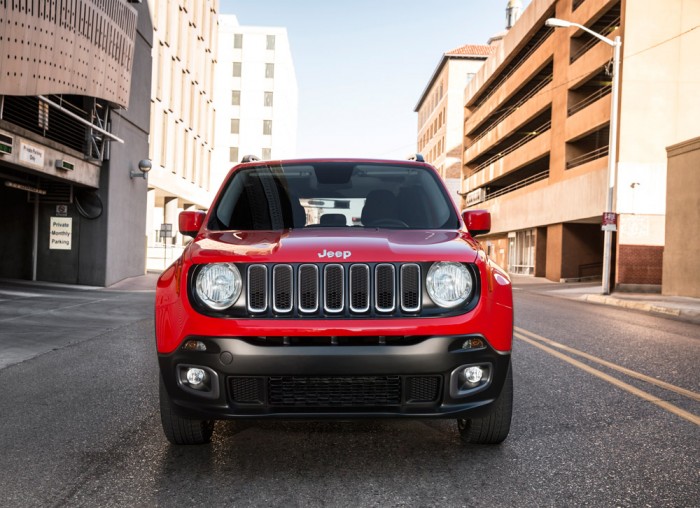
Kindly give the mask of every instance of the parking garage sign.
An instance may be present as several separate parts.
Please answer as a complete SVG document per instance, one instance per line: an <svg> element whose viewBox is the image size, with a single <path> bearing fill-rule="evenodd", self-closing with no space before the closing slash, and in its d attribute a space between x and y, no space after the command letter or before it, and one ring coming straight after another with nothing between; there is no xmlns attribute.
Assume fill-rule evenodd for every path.
<svg viewBox="0 0 700 508"><path fill-rule="evenodd" d="M54 250L71 250L72 228L72 218L68 217L50 217L50 228L49 249Z"/></svg>

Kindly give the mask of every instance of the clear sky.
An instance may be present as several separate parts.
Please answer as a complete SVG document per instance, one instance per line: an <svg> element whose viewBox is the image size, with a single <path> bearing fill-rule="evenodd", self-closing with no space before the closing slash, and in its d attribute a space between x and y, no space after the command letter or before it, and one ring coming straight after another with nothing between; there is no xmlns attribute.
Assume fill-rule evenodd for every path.
<svg viewBox="0 0 700 508"><path fill-rule="evenodd" d="M443 53L465 44L485 44L490 36L505 29L506 0L220 0L220 13L236 15L241 26L279 26L287 28L299 89L298 156L404 158L416 150L417 116L414 109Z"/></svg>

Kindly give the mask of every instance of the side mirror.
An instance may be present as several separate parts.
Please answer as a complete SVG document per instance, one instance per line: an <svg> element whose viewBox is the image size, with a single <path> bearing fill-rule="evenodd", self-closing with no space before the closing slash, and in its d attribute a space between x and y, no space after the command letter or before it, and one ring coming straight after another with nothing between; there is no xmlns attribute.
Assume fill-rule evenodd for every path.
<svg viewBox="0 0 700 508"><path fill-rule="evenodd" d="M465 224L470 234L473 236L490 233L491 227L491 219L490 212L483 210L468 210L463 212L462 216Z"/></svg>
<svg viewBox="0 0 700 508"><path fill-rule="evenodd" d="M182 235L186 236L195 237L203 225L206 213L201 211L184 211L179 214L179 230Z"/></svg>

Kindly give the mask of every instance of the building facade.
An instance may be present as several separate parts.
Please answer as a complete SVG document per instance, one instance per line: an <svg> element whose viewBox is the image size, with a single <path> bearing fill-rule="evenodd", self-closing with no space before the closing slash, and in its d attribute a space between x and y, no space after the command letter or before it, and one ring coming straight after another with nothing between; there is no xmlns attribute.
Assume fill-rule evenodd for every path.
<svg viewBox="0 0 700 508"><path fill-rule="evenodd" d="M217 112L216 143L212 179L217 187L230 169L246 155L254 155L264 160L291 158L296 155L298 89L288 36L285 28L241 26L234 15L221 15L219 19L219 48L215 90Z"/></svg>
<svg viewBox="0 0 700 508"><path fill-rule="evenodd" d="M692 29L700 24L700 3L690 0L671 0L662 3L650 0L533 0L465 90L464 142L462 184L465 206L491 210L493 219L492 234L484 240L492 255L512 273L530 274L558 281L601 276L604 246L600 219L606 207L610 140L612 47L579 29L546 27L545 22L550 16L575 22L609 38L622 37L620 84L619 129L615 140L617 151L614 209L618 214L613 253L613 287L661 287L666 197L666 147L699 135L700 100L695 90L699 77L698 66L693 63L700 40L700 32Z"/></svg>
<svg viewBox="0 0 700 508"><path fill-rule="evenodd" d="M431 77L414 110L418 115L418 134L417 145L418 151L424 155L426 161L434 165L448 185L452 196L460 189L460 179L462 163L462 147L464 111L463 104L465 86L474 76L483 63L495 48L487 45L465 45L444 53L437 67Z"/></svg>
<svg viewBox="0 0 700 508"><path fill-rule="evenodd" d="M69 3L20 1L0 2L0 125L0 211L5 219L0 224L0 277L102 286L144 273L145 259L144 237L146 181L130 178L140 160L148 158L150 68L151 64L152 30L148 6L124 0L78 0Z"/></svg>
<svg viewBox="0 0 700 508"><path fill-rule="evenodd" d="M148 246L148 268L161 269L179 255L182 239L177 231L178 213L185 209L205 209L209 207L216 189L212 188L211 173L215 123L214 87L217 52L217 21L219 5L218 0L203 0L192 3L182 0L148 0L153 20L154 40L151 97L151 135L149 157L153 163L148 178L147 224L145 228Z"/></svg>

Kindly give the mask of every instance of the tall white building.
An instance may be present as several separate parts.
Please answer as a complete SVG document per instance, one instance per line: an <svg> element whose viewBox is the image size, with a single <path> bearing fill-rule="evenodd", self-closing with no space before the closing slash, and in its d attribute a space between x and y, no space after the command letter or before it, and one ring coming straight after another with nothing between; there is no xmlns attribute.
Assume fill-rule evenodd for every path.
<svg viewBox="0 0 700 508"><path fill-rule="evenodd" d="M201 0L194 3L183 0L148 0L154 29L151 99L151 124L149 157L152 162L152 169L148 175L148 210L146 234L148 241L148 268L163 268L178 254L182 240L177 232L179 212L185 209L205 209L209 207L215 191L210 172L214 143L215 114L213 88L216 62L217 24L219 0Z"/></svg>
<svg viewBox="0 0 700 508"><path fill-rule="evenodd" d="M232 166L239 162L244 155L254 155L264 160L290 158L296 156L298 89L286 28L241 26L234 15L220 15L219 20L218 59L214 94L216 110L215 148L211 173L211 183L214 188L219 184Z"/></svg>

